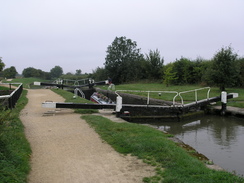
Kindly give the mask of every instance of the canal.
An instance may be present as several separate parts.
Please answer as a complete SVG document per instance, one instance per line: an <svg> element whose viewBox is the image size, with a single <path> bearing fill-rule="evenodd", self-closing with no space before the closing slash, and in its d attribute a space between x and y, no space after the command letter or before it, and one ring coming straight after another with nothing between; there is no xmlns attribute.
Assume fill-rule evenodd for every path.
<svg viewBox="0 0 244 183"><path fill-rule="evenodd" d="M164 122L152 124L158 128L167 132L174 135L185 143L191 146L195 149L200 153L203 154L211 160L216 164L228 171L234 173L238 175L244 176L244 119L230 116L225 117L210 115L206 115L192 120L180 122Z"/></svg>

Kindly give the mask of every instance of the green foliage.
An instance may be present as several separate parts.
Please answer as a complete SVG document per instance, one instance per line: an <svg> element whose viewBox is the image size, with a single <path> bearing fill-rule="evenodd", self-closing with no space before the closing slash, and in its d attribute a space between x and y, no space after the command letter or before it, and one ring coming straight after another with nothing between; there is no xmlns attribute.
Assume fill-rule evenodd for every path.
<svg viewBox="0 0 244 183"><path fill-rule="evenodd" d="M194 75L193 62L192 62L188 59L182 57L180 60L176 60L173 65L173 72L176 73L176 76L174 77L178 78L174 80L175 83L173 84L192 84L194 83L190 80L194 77L191 77Z"/></svg>
<svg viewBox="0 0 244 183"><path fill-rule="evenodd" d="M160 79L162 75L162 71L164 60L160 55L160 51L157 49L154 51L150 50L148 55L147 53L146 55L146 59L145 57L146 65L147 77L148 79L152 79L156 80Z"/></svg>
<svg viewBox="0 0 244 183"><path fill-rule="evenodd" d="M31 152L30 146L28 142L25 137L24 128L19 118L19 114L20 112L26 104L27 100L26 95L28 91L24 90L16 106L13 110L9 111L1 111L0 116L0 182L6 183L13 182L23 183L26 182L28 173L30 169L29 159Z"/></svg>
<svg viewBox="0 0 244 183"><path fill-rule="evenodd" d="M0 90L9 90L9 88L4 86L0 86Z"/></svg>
<svg viewBox="0 0 244 183"><path fill-rule="evenodd" d="M9 68L4 69L3 74L4 77L7 78L15 78L15 77L17 73L16 68L13 66L12 66Z"/></svg>
<svg viewBox="0 0 244 183"><path fill-rule="evenodd" d="M2 71L5 66L5 65L2 61L2 57L0 57L0 73Z"/></svg>
<svg viewBox="0 0 244 183"><path fill-rule="evenodd" d="M219 171L210 170L200 161L198 159L191 156L183 149L167 138L167 135L158 130L150 127L137 124L125 123L116 123L100 116L85 115L87 116L82 116L96 131L101 137L104 140L108 143L117 151L124 154L130 154L138 157L150 165L155 166L156 176L144 178L144 182L158 182L163 180L163 182L185 182L189 183L206 182L222 183L225 182L237 182L242 183L244 179L233 175L230 173Z"/></svg>
<svg viewBox="0 0 244 183"><path fill-rule="evenodd" d="M82 74L80 74L80 75L76 73L77 74L73 74L69 72L68 73L61 75L59 78L70 80L80 80L84 79L91 78L91 74L86 74L88 73Z"/></svg>
<svg viewBox="0 0 244 183"><path fill-rule="evenodd" d="M164 77L164 85L165 83L167 87L171 84L175 82L176 79L177 81L178 77L175 75L178 73L174 72L173 71L173 64L172 63L168 64L165 68Z"/></svg>
<svg viewBox="0 0 244 183"><path fill-rule="evenodd" d="M51 78L58 78L63 74L63 70L60 66L56 66L50 70L50 74Z"/></svg>
<svg viewBox="0 0 244 183"><path fill-rule="evenodd" d="M239 62L238 66L239 64L239 78L236 84L238 87L244 87L244 58L240 58L239 60L238 58L238 64Z"/></svg>
<svg viewBox="0 0 244 183"><path fill-rule="evenodd" d="M103 73L112 78L115 84L137 82L143 79L157 80L162 78L167 85L172 84L176 85L189 84L198 84L216 86L220 87L222 89L226 87L244 87L244 67L243 58L237 59L237 54L233 52L232 47L223 48L215 54L213 60L205 60L200 57L194 60L182 57L169 65L173 65L171 70L168 65L163 66L163 58L162 60L158 49L154 51L150 50L149 53L144 56L140 53L140 49L136 49L137 43L125 38L127 37L116 37L113 43L108 47L104 71ZM101 70L97 70L99 74ZM96 71L92 74L96 75ZM166 66L166 69L162 68Z"/></svg>
<svg viewBox="0 0 244 183"><path fill-rule="evenodd" d="M221 90L225 90L225 87L230 87L235 86L235 82L238 80L238 76L239 72L238 71L239 65L237 61L237 54L233 52L233 49L229 46L230 47L223 48L214 55L212 69L211 79L214 83L215 84L220 87Z"/></svg>
<svg viewBox="0 0 244 183"><path fill-rule="evenodd" d="M106 80L108 77L107 71L104 69L106 68L98 67L94 70L93 71L92 77L95 81L99 81Z"/></svg>
<svg viewBox="0 0 244 183"><path fill-rule="evenodd" d="M82 73L81 69L77 69L75 75L79 76L79 75L83 74Z"/></svg>
<svg viewBox="0 0 244 183"><path fill-rule="evenodd" d="M107 54L105 60L105 68L109 77L112 78L114 83L121 83L131 81L133 81L139 78L140 78L141 72L140 67L141 69L141 65L140 63L143 57L144 56L140 53L140 49L137 48L137 44L136 42L126 38L127 37L116 37L112 44L108 46L107 50Z"/></svg>
<svg viewBox="0 0 244 183"><path fill-rule="evenodd" d="M32 67L27 67L29 68L25 68L22 73L22 75L26 78L34 77L44 79L50 79L50 74L39 69L36 69Z"/></svg>

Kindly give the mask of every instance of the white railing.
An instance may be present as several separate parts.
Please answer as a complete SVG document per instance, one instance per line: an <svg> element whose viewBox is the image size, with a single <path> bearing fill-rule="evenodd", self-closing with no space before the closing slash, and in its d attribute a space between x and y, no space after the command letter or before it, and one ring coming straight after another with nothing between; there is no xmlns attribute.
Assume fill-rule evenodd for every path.
<svg viewBox="0 0 244 183"><path fill-rule="evenodd" d="M203 90L207 90L207 92L206 99L204 100L208 100L209 99L210 91L211 88L209 87L203 87L205 88L201 88L187 91L180 92L172 91L148 91L132 90L116 90L115 93L117 96L121 96L117 93L120 92L136 92L147 93L147 105L149 105L150 101L150 93L158 93L160 95L163 93L174 94L175 94L175 95L172 100L172 105L175 106L176 106L176 97L179 96L181 101L181 103L182 107L184 105L184 101L182 95L182 94L187 93L189 93L194 92L194 96L196 104L199 100L198 99L198 91Z"/></svg>
<svg viewBox="0 0 244 183"><path fill-rule="evenodd" d="M59 84L68 84L70 83L74 85L72 86L78 86L82 84L94 83L94 80L93 80L89 78L77 80L65 79L60 79L60 78L56 80L52 83Z"/></svg>
<svg viewBox="0 0 244 183"><path fill-rule="evenodd" d="M182 94L187 93L195 92L194 93L195 101L197 104L198 100L198 91L203 90L208 90L207 93L207 97L206 95L207 99L206 97L207 101L209 99L210 89L212 88L208 87L203 87L205 88L201 88L187 91L179 92L179 96L181 99L181 105L183 106L184 105L184 101L182 95Z"/></svg>
<svg viewBox="0 0 244 183"><path fill-rule="evenodd" d="M0 96L1 101L2 99L5 100L5 99L8 100L8 107L10 108L14 108L14 107L20 96L22 92L23 88L23 84L21 83L1 83L0 85L9 85L9 86L11 90L11 86L14 85L18 85L18 87L13 87L15 88L14 91L10 92L12 93L8 95L4 95Z"/></svg>
<svg viewBox="0 0 244 183"><path fill-rule="evenodd" d="M76 95L73 97L77 97L78 95L78 91L83 99L84 97L85 99L85 93L84 95L83 91L78 88L77 87L74 91L74 95Z"/></svg>
<svg viewBox="0 0 244 183"><path fill-rule="evenodd" d="M7 95L2 95L1 94L0 99L9 98L13 96L20 88L20 86L21 88L23 84L21 83L0 83L0 85L4 86L9 85L10 89L11 87L11 85L19 85L19 86L14 88L14 90L11 94Z"/></svg>
<svg viewBox="0 0 244 183"><path fill-rule="evenodd" d="M178 92L174 91L148 91L132 90L116 90L115 93L117 96L121 96L117 93L120 92L138 92L136 93L140 92L143 93L147 93L147 105L149 105L150 101L150 93L158 93L160 95L163 93L167 93L176 94L173 98L172 103L173 101L173 107L175 104L175 98L179 95Z"/></svg>

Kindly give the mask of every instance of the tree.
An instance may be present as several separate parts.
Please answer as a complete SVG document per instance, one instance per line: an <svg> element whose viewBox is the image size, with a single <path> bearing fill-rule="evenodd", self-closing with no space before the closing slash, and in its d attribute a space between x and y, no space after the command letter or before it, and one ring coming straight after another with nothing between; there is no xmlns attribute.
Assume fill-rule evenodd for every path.
<svg viewBox="0 0 244 183"><path fill-rule="evenodd" d="M5 66L5 65L2 61L2 57L0 57L0 73L2 71Z"/></svg>
<svg viewBox="0 0 244 183"><path fill-rule="evenodd" d="M99 81L106 80L108 78L108 74L106 72L105 68L103 68L97 67L94 71L93 69L92 77L95 81Z"/></svg>
<svg viewBox="0 0 244 183"><path fill-rule="evenodd" d="M146 68L148 76L151 79L160 79L162 74L162 69L164 61L164 60L165 59L161 58L160 53L158 49L157 49L154 51L150 50L149 53L150 54L146 54L146 58L145 59L147 63L147 70Z"/></svg>
<svg viewBox="0 0 244 183"><path fill-rule="evenodd" d="M213 62L212 69L213 72L211 76L212 81L218 86L219 86L222 91L224 91L227 86L234 86L236 81L237 80L238 80L239 73L238 70L238 64L237 59L238 55L232 51L234 50L229 46L230 47L221 48L221 50L216 53L213 58Z"/></svg>
<svg viewBox="0 0 244 183"><path fill-rule="evenodd" d="M237 86L239 86L244 87L244 58L241 58L238 60L240 68L239 66L240 69L239 70L239 81L237 82Z"/></svg>
<svg viewBox="0 0 244 183"><path fill-rule="evenodd" d="M29 68L25 68L22 72L22 75L27 78L30 77L37 77L39 75L37 69L36 69L32 67L27 67Z"/></svg>
<svg viewBox="0 0 244 183"><path fill-rule="evenodd" d="M201 83L204 84L203 81L203 76L208 66L209 61L202 59L204 58L198 57L196 60L192 61L192 64L193 68L191 77L189 82L191 83L189 84L197 84Z"/></svg>
<svg viewBox="0 0 244 183"><path fill-rule="evenodd" d="M164 84L166 84L167 88L171 83L172 85L173 81L177 80L178 79L176 75L178 74L175 72L173 72L173 65L174 64L170 63L165 66L164 77Z"/></svg>
<svg viewBox="0 0 244 183"><path fill-rule="evenodd" d="M50 74L52 78L58 78L63 74L63 70L60 66L56 66L50 70Z"/></svg>
<svg viewBox="0 0 244 183"><path fill-rule="evenodd" d="M16 68L13 66L12 66L9 68L4 69L3 74L4 77L7 78L15 78L15 77L17 73Z"/></svg>
<svg viewBox="0 0 244 183"><path fill-rule="evenodd" d="M189 80L191 76L192 72L193 69L191 65L191 61L188 59L183 57L182 56L180 60L175 59L177 60L173 63L173 72L177 73L176 74L176 78L178 79L174 80L174 84L188 84Z"/></svg>
<svg viewBox="0 0 244 183"><path fill-rule="evenodd" d="M114 83L118 83L127 82L133 80L134 80L139 77L141 72L140 69L140 63L144 56L140 53L140 49L137 48L137 44L136 42L126 38L127 37L116 37L112 44L108 46L104 65L107 72L108 76L112 78Z"/></svg>
<svg viewBox="0 0 244 183"><path fill-rule="evenodd" d="M22 72L22 75L27 78L30 77L34 77L44 79L51 79L50 74L49 72L45 72L39 69L36 69L32 67L27 67L29 68L25 68Z"/></svg>
<svg viewBox="0 0 244 183"><path fill-rule="evenodd" d="M50 80L51 78L50 74L51 73L47 72L42 71L41 74L41 78L46 80Z"/></svg>
<svg viewBox="0 0 244 183"><path fill-rule="evenodd" d="M213 68L213 61L211 60L204 60L206 61L202 61L201 64L201 83L204 85L213 86L214 84L214 83L211 78L212 78Z"/></svg>
<svg viewBox="0 0 244 183"><path fill-rule="evenodd" d="M80 76L82 72L81 69L77 69L75 75L79 76L79 74Z"/></svg>

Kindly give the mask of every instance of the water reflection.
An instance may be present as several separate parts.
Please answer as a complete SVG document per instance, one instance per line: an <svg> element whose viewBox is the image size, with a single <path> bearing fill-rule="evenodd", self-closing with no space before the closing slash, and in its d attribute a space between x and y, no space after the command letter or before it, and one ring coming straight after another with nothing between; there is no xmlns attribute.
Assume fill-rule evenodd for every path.
<svg viewBox="0 0 244 183"><path fill-rule="evenodd" d="M168 122L154 124L160 129L168 132L173 134L185 143L190 145L198 151L206 156L210 159L214 161L214 163L231 172L235 172L240 175L244 175L244 125L244 119L232 117L209 116L205 116L194 120L181 122Z"/></svg>

